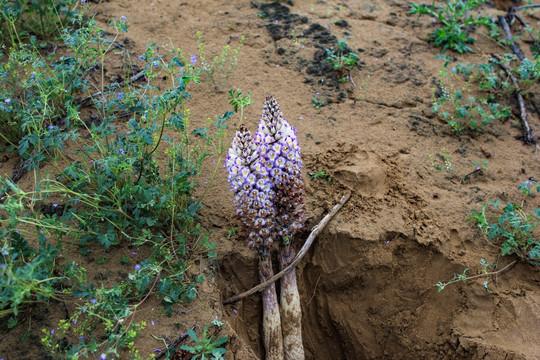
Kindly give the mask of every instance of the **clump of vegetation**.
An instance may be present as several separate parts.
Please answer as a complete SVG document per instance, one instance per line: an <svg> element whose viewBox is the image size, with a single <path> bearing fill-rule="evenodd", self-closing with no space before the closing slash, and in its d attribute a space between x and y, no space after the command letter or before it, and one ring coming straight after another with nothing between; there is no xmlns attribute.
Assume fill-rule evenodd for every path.
<svg viewBox="0 0 540 360"><path fill-rule="evenodd" d="M523 208L523 200L521 205L509 203L502 205L498 199L483 205L481 211L477 212L473 211L473 215L470 218L480 229L488 242L500 248L502 256L510 255L514 254L521 259L526 261L533 265L540 265L540 239L536 231L540 217L540 208L536 208L529 212ZM534 181L528 180L520 185L519 188L525 197L529 196L535 191L540 194L540 186ZM494 215L488 215L488 205L495 211Z"/></svg>
<svg viewBox="0 0 540 360"><path fill-rule="evenodd" d="M512 262L501 269L497 269L497 265L481 259L480 263L482 270L480 274L467 276L468 268L464 269L463 273L454 275L448 282L440 282L435 285L440 293L448 285L458 282L466 282L478 278L484 278L483 284L485 291L490 292L489 283L489 277L500 273L508 269L518 261L524 261L534 266L540 266L540 235L537 230L540 217L540 208L526 209L524 207L528 196L534 196L533 192L540 193L540 186L534 180L527 180L518 187L524 197L520 205L509 203L502 205L500 201L491 201L482 205L481 211L472 211L472 216L467 219L475 223L490 244L499 248L501 256L517 255L518 259Z"/></svg>
<svg viewBox="0 0 540 360"><path fill-rule="evenodd" d="M189 88L198 84L202 69L196 67L196 58L188 61L180 49L173 49L165 53L154 44L137 58L116 40L130 26L126 17L111 21L107 30L103 29L79 7L81 3L48 0L22 4L18 2L2 4L0 15L2 36L9 35L7 47L0 54L0 79L4 85L0 91L0 136L5 150L17 152L21 159L21 171L30 172L35 184L22 190L10 177L0 177L0 317L9 317L9 326L14 327L29 305L53 300L65 302L77 310L52 329L43 329L42 345L51 357L75 359L98 355L100 359L120 357L124 348L133 358L141 358L134 341L146 326L146 321L134 322L136 312L152 294L162 299L165 314L171 315L174 303L194 301L198 294L197 285L204 281L204 275L190 265L194 257L215 257L215 243L210 242L210 234L201 228L199 214L202 202L224 157L227 122L233 113L228 111L196 129L190 123L190 111L185 102L189 97ZM74 263L58 264L57 253L79 251L82 256L91 256L90 245L106 250L118 245L145 246L152 250L149 257L134 264L125 282L108 287L89 281L84 266ZM51 36L62 45L62 52L43 55L40 39ZM217 66L227 79L236 66L237 48L232 59L225 55ZM104 74L111 58L122 60L121 74L114 80ZM241 111L252 102L238 90L230 104ZM203 164L210 159L215 161L213 173L205 183L200 181ZM209 353L204 331L200 354L224 355L226 349L218 348ZM82 108L92 114L92 120L83 119ZM120 261L126 267L130 262L130 256L123 256ZM102 254L96 261L103 264L108 258ZM227 338L220 338L212 347L223 344ZM194 190L201 187L196 197Z"/></svg>
<svg viewBox="0 0 540 360"><path fill-rule="evenodd" d="M499 80L500 73L496 69L497 64L490 63L478 65L458 63L453 67L449 69L450 59L446 57L444 67L440 74L438 88L433 91L433 112L439 115L452 129L457 134L468 134L472 136L476 136L484 132L487 126L498 120L504 121L511 116L510 106L499 103L508 100L502 94L508 94L511 90L508 82ZM464 84L457 86L453 83Z"/></svg>
<svg viewBox="0 0 540 360"><path fill-rule="evenodd" d="M505 121L512 118L512 113L509 100L513 94L518 94L522 100L532 98L537 90L538 79L540 79L540 64L538 59L530 60L526 58L517 65L515 63L517 56L510 54L506 54L501 57L493 56L488 62L480 64L458 63L452 67L448 65L455 59L447 57L440 57L445 60L443 69L439 75L439 82L437 88L433 90L433 112L439 115L452 129L457 134L468 134L472 136L476 136L484 132L488 126L497 121ZM520 121L516 119L513 122L516 127L520 126ZM523 124L526 131L531 132L527 125Z"/></svg>
<svg viewBox="0 0 540 360"><path fill-rule="evenodd" d="M197 33L199 50L202 69L204 73L211 83L214 85L217 92L222 92L226 87L230 76L234 71L238 65L238 56L245 40L245 36L240 36L238 44L236 48L231 50L230 45L225 45L222 49L221 54L215 56L210 60L205 53L204 44L202 36L202 32L198 31ZM191 59L191 63L195 66L197 60L194 54Z"/></svg>
<svg viewBox="0 0 540 360"><path fill-rule="evenodd" d="M310 177L315 180L319 179L323 179L327 181L330 183L332 182L332 178L330 174L328 174L325 170L321 170L321 171L309 173Z"/></svg>
<svg viewBox="0 0 540 360"><path fill-rule="evenodd" d="M448 153L446 148L442 148L442 154L436 154L442 159L442 163L432 155L428 154L428 157L430 161L431 165L431 171L443 171L450 172L454 171L454 169L452 165L451 156L452 155L448 154Z"/></svg>
<svg viewBox="0 0 540 360"><path fill-rule="evenodd" d="M182 345L181 348L195 355L190 359L202 359L200 360L209 359L211 355L213 360L218 360L223 359L223 355L226 353L226 349L220 346L228 341L228 337L223 337L216 339L218 340L212 341L214 337L207 337L209 326L208 324L204 330L202 334L200 340L192 329L188 329L187 332L188 336L193 340L194 344L193 346L186 345Z"/></svg>
<svg viewBox="0 0 540 360"><path fill-rule="evenodd" d="M448 2L437 9L434 1L431 6L421 5L413 3L410 14L418 14L419 17L425 14L434 18L442 25L431 34L431 38L434 42L436 47L442 47L443 52L448 49L453 50L459 53L472 52L472 48L468 46L476 41L469 34L469 27L476 25L483 25L490 31L490 35L494 37L498 35L498 30L492 19L478 14L475 18L471 11L479 6L480 4L485 3L485 0L454 0Z"/></svg>
<svg viewBox="0 0 540 360"><path fill-rule="evenodd" d="M358 66L359 55L351 51L348 47L345 39L338 41L336 48L329 48L325 49L326 53L327 53L326 62L331 64L333 68L337 73L340 82L345 82L349 80L354 84L351 73L353 69Z"/></svg>

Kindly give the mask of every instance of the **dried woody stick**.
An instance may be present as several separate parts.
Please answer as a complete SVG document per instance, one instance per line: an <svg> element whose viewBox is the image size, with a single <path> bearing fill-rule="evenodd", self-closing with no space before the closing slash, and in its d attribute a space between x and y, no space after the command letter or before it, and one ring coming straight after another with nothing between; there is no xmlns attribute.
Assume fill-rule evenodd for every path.
<svg viewBox="0 0 540 360"><path fill-rule="evenodd" d="M520 108L520 118L524 128L525 134L523 139L526 144L537 144L532 134L532 129L527 120L527 114L523 97L517 80L512 73L510 68L506 64L502 63L500 57L494 54L490 55L498 61L500 67L507 73L516 89L516 95ZM527 30L533 41L536 45L536 41L528 29L525 22L518 12L519 10L531 7L539 7L536 5L532 6L512 7L508 10L508 14L505 16L498 16L498 21L504 32L512 50L521 62L524 58L524 55L516 44L513 43L510 27L508 22L512 22L514 18L517 18L520 22ZM532 102L535 107L537 106Z"/></svg>
<svg viewBox="0 0 540 360"><path fill-rule="evenodd" d="M349 199L351 195L351 192L347 192L342 197L339 203L335 205L332 209L317 225L313 227L309 236L305 243L292 262L287 267L264 282L240 294L231 297L223 301L223 304L229 304L237 301L251 295L264 289L279 279L298 264L308 251L318 234L324 229L327 224Z"/></svg>
<svg viewBox="0 0 540 360"><path fill-rule="evenodd" d="M527 144L534 144L535 142L534 138L532 134L532 129L529 124L527 120L527 115L526 111L523 97L518 83L516 78L512 73L510 68L506 64L502 63L502 59L495 54L490 55L497 61L499 65L507 74L510 78L513 84L516 89L516 96L518 100L520 108L520 118L522 123L525 130L524 141Z"/></svg>

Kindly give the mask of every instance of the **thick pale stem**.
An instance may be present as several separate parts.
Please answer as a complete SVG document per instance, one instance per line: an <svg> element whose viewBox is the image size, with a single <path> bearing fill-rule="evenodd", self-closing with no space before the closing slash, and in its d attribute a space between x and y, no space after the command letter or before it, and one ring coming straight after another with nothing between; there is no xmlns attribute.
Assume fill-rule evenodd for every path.
<svg viewBox="0 0 540 360"><path fill-rule="evenodd" d="M280 314L275 285L273 283L262 292L263 306L263 324L264 344L266 351L266 360L284 360L282 331ZM261 282L266 281L274 275L270 256L259 257L259 273Z"/></svg>
<svg viewBox="0 0 540 360"><path fill-rule="evenodd" d="M304 360L305 358L302 336L301 312L300 299L297 285L295 268L293 268L281 278L281 289L280 298L282 314L283 337L285 357L286 360ZM280 248L280 268L284 269L292 262L295 256L294 250L291 245L282 245Z"/></svg>

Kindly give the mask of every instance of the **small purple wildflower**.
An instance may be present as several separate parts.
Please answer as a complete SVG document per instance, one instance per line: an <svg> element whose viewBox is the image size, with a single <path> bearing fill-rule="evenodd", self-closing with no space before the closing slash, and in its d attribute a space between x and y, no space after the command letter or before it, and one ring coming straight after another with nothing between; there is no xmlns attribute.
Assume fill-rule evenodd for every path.
<svg viewBox="0 0 540 360"><path fill-rule="evenodd" d="M157 353L161 352L162 350L158 348L159 349L155 349L154 352Z"/></svg>
<svg viewBox="0 0 540 360"><path fill-rule="evenodd" d="M119 151L123 156L125 153L124 149L122 148L120 148Z"/></svg>
<svg viewBox="0 0 540 360"><path fill-rule="evenodd" d="M131 255L137 255L137 252L132 252Z"/></svg>
<svg viewBox="0 0 540 360"><path fill-rule="evenodd" d="M197 56L195 55L191 55L191 59L190 62L193 66L194 65L197 63Z"/></svg>
<svg viewBox="0 0 540 360"><path fill-rule="evenodd" d="M235 309L233 309L233 312L236 314L238 314L238 311Z"/></svg>
<svg viewBox="0 0 540 360"><path fill-rule="evenodd" d="M83 4L86 3L86 0L81 0L81 1Z"/></svg>
<svg viewBox="0 0 540 360"><path fill-rule="evenodd" d="M53 203L52 206L52 207L56 207L59 205L57 203Z"/></svg>
<svg viewBox="0 0 540 360"><path fill-rule="evenodd" d="M7 249L5 249L2 251L2 255L6 255L6 257L9 253Z"/></svg>
<svg viewBox="0 0 540 360"><path fill-rule="evenodd" d="M118 97L119 101L120 100L124 98L124 92L120 92L117 97Z"/></svg>
<svg viewBox="0 0 540 360"><path fill-rule="evenodd" d="M139 60L144 61L145 59L146 58L142 55L139 55L138 58Z"/></svg>
<svg viewBox="0 0 540 360"><path fill-rule="evenodd" d="M99 357L100 360L106 360L107 358L106 354L101 354Z"/></svg>
<svg viewBox="0 0 540 360"><path fill-rule="evenodd" d="M451 71L452 73L456 73L456 69L454 68L452 68Z"/></svg>
<svg viewBox="0 0 540 360"><path fill-rule="evenodd" d="M142 267L138 264L136 264L134 268L136 269L134 270L138 270Z"/></svg>
<svg viewBox="0 0 540 360"><path fill-rule="evenodd" d="M5 103L9 104L11 101L11 99L7 98L6 100L5 98Z"/></svg>
<svg viewBox="0 0 540 360"><path fill-rule="evenodd" d="M0 266L1 268L5 268L7 266L3 263L1 263Z"/></svg>
<svg viewBox="0 0 540 360"><path fill-rule="evenodd" d="M97 300L95 299L91 299L90 302L91 303L93 304L97 302Z"/></svg>
<svg viewBox="0 0 540 360"><path fill-rule="evenodd" d="M155 325L153 320L151 320L151 325L154 326Z"/></svg>
<svg viewBox="0 0 540 360"><path fill-rule="evenodd" d="M124 23L127 19L126 16L122 16L121 19Z"/></svg>
<svg viewBox="0 0 540 360"><path fill-rule="evenodd" d="M85 308L87 307L82 307L81 309L82 313L85 313L87 309Z"/></svg>
<svg viewBox="0 0 540 360"><path fill-rule="evenodd" d="M50 333L52 336L55 332L55 331L53 328Z"/></svg>

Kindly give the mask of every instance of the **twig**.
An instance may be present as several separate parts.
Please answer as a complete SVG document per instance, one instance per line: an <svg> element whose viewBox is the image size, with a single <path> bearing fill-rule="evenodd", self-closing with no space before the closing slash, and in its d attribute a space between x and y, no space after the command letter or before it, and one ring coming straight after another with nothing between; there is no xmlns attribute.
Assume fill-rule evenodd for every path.
<svg viewBox="0 0 540 360"><path fill-rule="evenodd" d="M460 182L460 184L462 184L468 181L469 178L474 174L479 173L479 175L482 175L482 169L479 167L477 167L477 168L461 177Z"/></svg>
<svg viewBox="0 0 540 360"><path fill-rule="evenodd" d="M540 4L534 4L530 5L526 5L518 7L517 6L517 10L520 10L530 8L536 8L540 7Z"/></svg>
<svg viewBox="0 0 540 360"><path fill-rule="evenodd" d="M115 343L112 348L116 348L118 345L123 335L126 334L130 327L134 319L137 308L139 306L149 297L153 290L157 282L160 278L160 273L156 274L156 278L152 284L150 289L143 299L133 307L133 312L131 316L129 321L124 330L120 335L118 339ZM116 331L116 330L121 322L119 321L118 321L115 326L112 332Z"/></svg>
<svg viewBox="0 0 540 360"><path fill-rule="evenodd" d="M516 96L518 100L520 108L520 116L523 126L525 130L524 142L527 144L534 144L536 143L532 135L532 129L529 124L527 120L527 115L523 97L518 83L516 78L512 73L510 68L506 64L502 63L501 58L494 54L491 54L492 57L497 60L499 65L507 74L510 78L513 84L516 89Z"/></svg>
<svg viewBox="0 0 540 360"><path fill-rule="evenodd" d="M530 30L530 28L528 25L524 20L520 14L516 11L515 10L512 14L516 17L523 26L528 33L533 43L536 47L540 48L540 46L538 42L536 40L534 36Z"/></svg>
<svg viewBox="0 0 540 360"><path fill-rule="evenodd" d="M263 290L270 285L279 279L298 264L303 257L304 257L314 241L316 237L333 217L349 199L351 195L350 190L343 195L339 203L335 205L329 213L315 226L313 228L307 240L292 262L283 270L266 281L256 286L249 290L237 295L231 297L223 301L223 304L227 304L235 302L243 298Z"/></svg>
<svg viewBox="0 0 540 360"><path fill-rule="evenodd" d="M130 78L119 83L118 82L118 87L120 88L124 86L125 84L129 82L129 83L134 82L141 78L145 74L145 70L143 70L138 73L134 75ZM95 97L103 94L102 91L97 91L97 92L81 100L75 101L76 105L79 105L84 104L91 100L91 99Z"/></svg>
<svg viewBox="0 0 540 360"><path fill-rule="evenodd" d="M307 301L307 305L309 305L315 296L317 288L317 287L322 276L322 273L318 278L316 282L312 296L308 302Z"/></svg>
<svg viewBox="0 0 540 360"><path fill-rule="evenodd" d="M502 272L514 265L520 260L515 260L507 265L503 268L502 269L491 272L484 273L476 275L469 277L466 278L466 280L469 280L481 277L493 275L497 275Z"/></svg>
<svg viewBox="0 0 540 360"><path fill-rule="evenodd" d="M524 58L524 56L520 49L513 43L512 39L512 35L508 24L505 16L499 15L498 17L499 23L503 29L509 43L510 47L519 59L521 62Z"/></svg>
<svg viewBox="0 0 540 360"><path fill-rule="evenodd" d="M165 350L160 352L160 354L155 357L155 359L159 359L167 354L168 352L167 350L170 348L174 348L179 344L185 340L188 336L187 332L180 334L180 335L175 341L170 344L166 344L166 348ZM194 330L195 326L194 326L190 329Z"/></svg>
<svg viewBox="0 0 540 360"><path fill-rule="evenodd" d="M181 315L184 315L200 307L202 305L200 304L190 309L186 310L183 310L171 309L175 312Z"/></svg>
<svg viewBox="0 0 540 360"><path fill-rule="evenodd" d="M409 117L411 117L418 120L422 121L428 124L434 123L433 122L433 120L431 120L422 116L413 114L409 114Z"/></svg>

